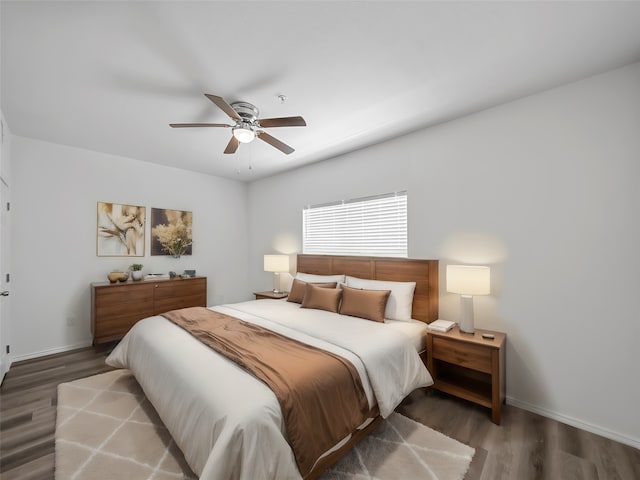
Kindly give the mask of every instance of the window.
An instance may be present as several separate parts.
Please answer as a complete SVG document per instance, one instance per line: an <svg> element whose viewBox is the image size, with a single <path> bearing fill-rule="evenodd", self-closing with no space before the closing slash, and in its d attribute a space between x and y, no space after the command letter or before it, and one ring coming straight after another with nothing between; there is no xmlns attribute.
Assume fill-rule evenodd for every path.
<svg viewBox="0 0 640 480"><path fill-rule="evenodd" d="M353 255L401 257L408 257L407 238L407 191L305 207L303 211L303 253L311 254Z"/></svg>

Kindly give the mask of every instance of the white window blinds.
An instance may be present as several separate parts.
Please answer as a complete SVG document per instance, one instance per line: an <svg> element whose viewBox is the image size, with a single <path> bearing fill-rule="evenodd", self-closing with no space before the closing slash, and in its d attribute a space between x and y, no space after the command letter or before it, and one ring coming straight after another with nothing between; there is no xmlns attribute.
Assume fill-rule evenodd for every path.
<svg viewBox="0 0 640 480"><path fill-rule="evenodd" d="M376 196L305 207L303 211L303 253L314 254L408 257L407 238L407 191Z"/></svg>

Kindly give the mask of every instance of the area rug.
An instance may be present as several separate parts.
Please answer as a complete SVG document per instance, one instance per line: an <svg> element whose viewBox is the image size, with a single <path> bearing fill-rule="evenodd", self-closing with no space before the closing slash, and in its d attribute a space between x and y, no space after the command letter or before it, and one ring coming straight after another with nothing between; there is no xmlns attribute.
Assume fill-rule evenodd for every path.
<svg viewBox="0 0 640 480"><path fill-rule="evenodd" d="M190 470L181 452L129 370L117 370L59 385L55 442L55 480L114 480L129 479L144 480L197 479L196 475ZM321 476L320 480L386 480L405 479L462 480L472 460L474 449L399 414L393 413L373 432L359 443L335 465Z"/></svg>

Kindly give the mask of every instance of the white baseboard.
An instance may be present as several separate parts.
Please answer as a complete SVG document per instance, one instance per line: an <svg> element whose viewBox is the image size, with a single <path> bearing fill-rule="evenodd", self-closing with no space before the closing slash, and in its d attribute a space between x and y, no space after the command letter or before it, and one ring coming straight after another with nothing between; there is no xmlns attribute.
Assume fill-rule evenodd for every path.
<svg viewBox="0 0 640 480"><path fill-rule="evenodd" d="M610 439L633 447L640 450L640 439L635 439L621 434L617 432L594 425L535 405L507 396L506 401L507 404L532 412L543 416L581 429Z"/></svg>
<svg viewBox="0 0 640 480"><path fill-rule="evenodd" d="M13 356L12 361L15 362L27 360L44 356L60 353L76 349L83 348L93 345L90 340L81 343L59 347L54 348L31 353L27 354Z"/></svg>
<svg viewBox="0 0 640 480"><path fill-rule="evenodd" d="M7 355L0 359L0 384L3 382L4 378L10 367L12 363L12 358Z"/></svg>

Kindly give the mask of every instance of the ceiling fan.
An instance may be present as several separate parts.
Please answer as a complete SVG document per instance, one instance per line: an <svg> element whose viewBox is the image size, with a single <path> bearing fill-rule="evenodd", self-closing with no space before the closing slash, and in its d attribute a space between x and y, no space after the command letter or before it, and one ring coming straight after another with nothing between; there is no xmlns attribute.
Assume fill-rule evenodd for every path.
<svg viewBox="0 0 640 480"><path fill-rule="evenodd" d="M169 124L173 128L208 127L223 127L232 129L232 136L224 151L225 154L232 154L236 152L240 143L248 143L258 138L287 154L294 152L293 148L265 132L262 128L301 126L306 126L306 122L301 116L259 119L259 109L250 103L240 101L229 104L220 96L205 94L205 96L217 106L233 120L236 121L234 125L214 123L197 123Z"/></svg>

